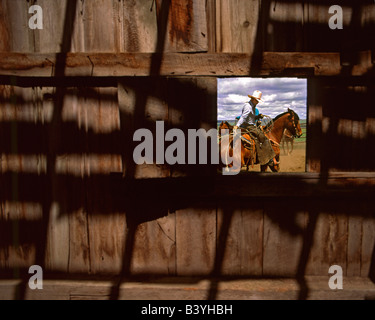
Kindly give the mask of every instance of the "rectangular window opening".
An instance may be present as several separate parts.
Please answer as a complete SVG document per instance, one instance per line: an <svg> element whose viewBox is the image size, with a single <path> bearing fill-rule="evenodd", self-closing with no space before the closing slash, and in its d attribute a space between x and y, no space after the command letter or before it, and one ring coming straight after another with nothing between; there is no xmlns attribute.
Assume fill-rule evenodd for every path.
<svg viewBox="0 0 375 320"><path fill-rule="evenodd" d="M279 172L306 172L306 148L307 126L307 79L295 78L265 78L232 77L228 78L218 78L217 91L217 127L219 131L220 124L226 121L232 126L237 124L241 116L244 106L249 106L250 96L262 99L256 106L260 114L264 116L258 123L263 126L270 122L273 127L272 131L267 132L266 136L272 140L273 148L279 156L277 158L279 166ZM285 127L281 118L285 114L290 112L287 110L293 110L298 116L300 129L303 131L301 136L296 136L298 130L294 132L294 136L290 136L291 132L285 131L280 141L280 134L276 134L280 127ZM247 166L245 165L241 167L241 174L248 172L261 172L261 167L257 156L254 165L249 161ZM248 117L245 119L241 119L242 127L246 126L246 120L252 120ZM266 172L270 172L272 167L267 167Z"/></svg>

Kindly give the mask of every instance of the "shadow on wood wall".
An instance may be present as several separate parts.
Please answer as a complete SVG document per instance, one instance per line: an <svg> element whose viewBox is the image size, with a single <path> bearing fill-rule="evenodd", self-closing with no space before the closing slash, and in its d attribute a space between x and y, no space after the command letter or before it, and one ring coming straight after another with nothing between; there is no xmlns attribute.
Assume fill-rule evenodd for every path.
<svg viewBox="0 0 375 320"><path fill-rule="evenodd" d="M310 137L308 155L313 166L319 174L312 184L299 176L276 180L276 190L267 195L254 194L257 185L273 182L265 176L257 174L228 177L218 176L214 166L154 166L150 169L137 167L132 158L134 130L138 128L154 128L156 120L165 120L168 126L181 129L200 128L202 124L216 128L216 94L211 79L157 79L64 79L64 52L69 52L75 9L75 1L69 1L66 14L62 49L54 80L1 78L5 85L48 86L57 88L40 90L42 100L31 93L39 89L30 89L29 98L7 86L0 102L10 110L8 115L5 110L1 122L2 150L0 244L1 277L14 277L23 279L15 298L23 300L28 280L28 265L39 264L45 269L45 277L79 278L106 276L114 280L110 298L117 300L121 283L147 276L169 275L207 277L264 278L295 277L300 285L299 299L308 297L309 290L303 278L307 274L327 274L329 264L345 265L347 275L370 277L375 282L374 211L371 207L374 184L351 185L349 197L346 185L330 187L331 171L374 171L374 165L367 153L369 145L374 143L373 87L365 80L358 85L363 91L352 91L353 79L343 80L341 88L333 80L312 79L313 101L317 108L309 128L315 137ZM169 8L169 1L163 1L160 9L157 51L163 52ZM260 16L266 19L258 24L258 31L266 22L271 3L263 0ZM216 299L218 292L218 280L212 280L207 299ZM345 102L350 99L359 101L361 112L353 114ZM150 67L155 74L160 67L160 56L156 56ZM19 116L31 105L30 113L23 122ZM351 122L350 134L344 134L347 127L340 128L345 121ZM283 194L282 188L299 190L294 194ZM72 106L71 114L64 114L65 104ZM260 56L265 47L259 46L254 51ZM256 58L251 62L255 73L258 64ZM258 33L256 43L262 44L262 33ZM48 105L52 111L50 119L41 121L48 116ZM91 112L98 123L88 121ZM113 117L107 128L104 119ZM101 91L87 86L106 88Z"/></svg>

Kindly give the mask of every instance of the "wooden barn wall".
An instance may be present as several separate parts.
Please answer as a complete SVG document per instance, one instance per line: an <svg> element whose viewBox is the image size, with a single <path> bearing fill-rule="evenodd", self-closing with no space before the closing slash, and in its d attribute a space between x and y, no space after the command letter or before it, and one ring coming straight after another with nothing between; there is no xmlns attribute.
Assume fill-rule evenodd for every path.
<svg viewBox="0 0 375 320"><path fill-rule="evenodd" d="M278 191L264 197L242 180L218 178L215 168L208 166L135 165L131 155L135 145L131 136L137 128L148 128L155 134L155 121L164 121L165 129L216 128L216 78L212 77L119 77L106 82L101 79L68 79L62 84L56 80L1 78L0 93L1 178L0 183L0 273L2 277L25 276L30 265L41 264L47 272L82 276L111 274L277 276L327 275L329 265L341 264L345 275L367 277L374 269L375 218L370 196L347 196L345 192L334 196L329 193L310 198L302 193L310 186L301 178L292 194L281 193L288 183L278 182ZM339 35L320 32L328 19L328 8L323 1L250 1L244 0L172 1L37 1L44 9L44 29L32 31L27 26L28 16L27 9L34 1L0 0L0 50L4 52L188 52L232 52L257 54L263 51L348 51L353 59L352 48L370 49L361 36L344 50L339 44L361 24L367 36L374 27L374 8L363 5L359 10L349 1L341 2L356 18ZM319 174L313 182L326 188L331 182L329 175L336 171L374 172L374 165L368 150L375 140L374 89L372 78L355 79L343 78L308 78L309 130L307 156L308 172ZM154 75L159 70L161 62L157 56L150 63ZM267 182L263 182L257 191L268 190ZM214 190L223 189L228 182L227 191L217 194ZM356 100L353 108L347 101Z"/></svg>
<svg viewBox="0 0 375 320"><path fill-rule="evenodd" d="M343 265L345 274L364 277L369 274L375 236L372 231L375 224L369 198L326 197L322 199L299 197L294 198L278 196L255 197L248 191L244 190L248 197L210 197L217 183L223 183L225 179L216 180L215 167L210 173L210 166L135 165L131 157L136 143L131 141L132 133L138 128L148 128L155 133L155 121L164 121L165 128L211 128L216 126L216 78L177 79L136 79L128 78L120 80L117 87L64 87L64 102L56 116L56 97L54 87L32 87L2 86L1 121L2 149L1 168L1 258L3 272L37 263L45 266L49 272L61 272L73 274L109 274L123 272L132 274L203 275L217 274L236 275L293 276L303 274L325 274L331 264ZM164 188L163 179L178 178L174 192ZM369 132L365 141L373 139L372 124L367 124ZM190 183L189 177L199 177L200 186ZM345 135L343 144L354 143ZM323 106L323 115L332 110ZM355 140L359 131L352 129ZM340 121L350 121L337 115ZM340 97L342 92L338 91L335 97ZM140 187L133 179L141 181Z"/></svg>
<svg viewBox="0 0 375 320"><path fill-rule="evenodd" d="M374 48L375 10L370 1L353 2L349 0L340 0L333 3L343 8L343 30L330 30L327 25L330 18L329 7L333 5L321 0L285 0L281 1L261 0L176 0L170 1L158 0L154 1L110 0L73 1L61 0L56 2L47 0L30 1L20 0L1 0L0 12L3 18L0 24L3 36L0 45L1 51L20 52L37 52L52 53L61 51L62 40L70 32L71 52L153 52L157 51L172 52L234 52L259 53L264 51L289 52L297 51L318 52L350 52ZM43 8L43 30L32 30L28 28L29 6L37 4Z"/></svg>

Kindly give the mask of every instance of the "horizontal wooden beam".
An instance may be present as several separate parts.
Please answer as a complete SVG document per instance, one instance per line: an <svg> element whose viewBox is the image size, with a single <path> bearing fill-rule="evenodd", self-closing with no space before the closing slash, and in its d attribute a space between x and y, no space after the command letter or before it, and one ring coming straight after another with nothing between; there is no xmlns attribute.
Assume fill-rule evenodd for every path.
<svg viewBox="0 0 375 320"><path fill-rule="evenodd" d="M0 53L0 75L11 76L40 77L54 77L58 76L71 77L89 76L96 77L149 76L287 76L337 76L341 75L352 76L375 75L375 67L371 59L371 50L356 54L354 65L350 65L350 62L345 62L339 53L279 52L265 52L259 58L241 53L197 53L193 54L179 53L75 53L60 54L22 53Z"/></svg>
<svg viewBox="0 0 375 320"><path fill-rule="evenodd" d="M267 173L245 172L237 176L223 176L219 174L215 176L199 177L162 178L146 179L133 179L129 180L121 178L121 174L113 174L119 184L118 188L124 187L123 194L126 195L132 192L138 193L142 192L154 196L156 202L168 203L170 201L183 202L183 199L201 199L205 198L222 199L238 198L287 197L330 197L335 196L343 198L356 196L359 198L369 198L375 191L375 173L364 172L346 173L333 172L328 174L310 173Z"/></svg>
<svg viewBox="0 0 375 320"><path fill-rule="evenodd" d="M296 279L291 277L274 279L270 278L249 279L236 277L228 278L180 277L154 277L125 278L119 283L118 294L118 300L144 300L144 306L148 306L149 300L161 299L162 300L206 300L213 283L219 284L215 298L219 300L295 300L299 299L302 284ZM19 299L17 295L20 288L25 287L24 300L109 300L113 289L113 281L97 276L87 280L66 276L61 279L43 279L43 290L33 290L25 283L18 279L0 279L0 300L12 300ZM375 293L375 285L368 277L345 277L344 290L330 290L328 286L328 276L305 276L303 280L309 294L307 300L357 300L374 299ZM142 302L124 301L128 314L138 315L142 309ZM238 311L239 304L234 301L233 311ZM186 305L192 303L187 301Z"/></svg>

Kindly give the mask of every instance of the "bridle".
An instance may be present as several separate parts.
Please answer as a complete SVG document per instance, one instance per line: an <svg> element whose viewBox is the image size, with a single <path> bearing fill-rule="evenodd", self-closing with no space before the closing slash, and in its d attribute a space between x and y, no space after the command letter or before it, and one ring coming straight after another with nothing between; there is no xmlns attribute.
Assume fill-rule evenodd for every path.
<svg viewBox="0 0 375 320"><path fill-rule="evenodd" d="M289 118L292 122L294 130L293 136L294 138L299 137L301 136L297 134L298 131L296 123L298 120L296 122L295 117L295 115L293 111L289 111L290 116Z"/></svg>

